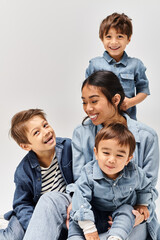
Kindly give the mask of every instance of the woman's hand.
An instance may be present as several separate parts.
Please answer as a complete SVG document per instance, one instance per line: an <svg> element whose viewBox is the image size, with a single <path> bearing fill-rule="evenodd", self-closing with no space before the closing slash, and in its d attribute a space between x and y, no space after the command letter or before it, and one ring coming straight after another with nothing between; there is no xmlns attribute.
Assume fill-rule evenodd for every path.
<svg viewBox="0 0 160 240"><path fill-rule="evenodd" d="M135 216L135 222L134 227L138 225L144 221L144 215L139 213L140 212L136 210L132 210L132 212Z"/></svg>
<svg viewBox="0 0 160 240"><path fill-rule="evenodd" d="M69 229L69 224L70 212L72 208L72 204L71 202L67 209L67 213L66 224L67 229Z"/></svg>
<svg viewBox="0 0 160 240"><path fill-rule="evenodd" d="M144 215L144 219L145 221L149 218L150 214L149 210L148 210L147 206L141 205L136 205L135 207L135 211L136 210L142 215Z"/></svg>
<svg viewBox="0 0 160 240"><path fill-rule="evenodd" d="M88 240L100 240L99 235L98 237L98 233L96 230L96 232L85 234L85 239Z"/></svg>
<svg viewBox="0 0 160 240"><path fill-rule="evenodd" d="M110 226L107 230L107 232L109 228L110 229L113 223L112 217L110 216L108 216L109 220L108 223Z"/></svg>

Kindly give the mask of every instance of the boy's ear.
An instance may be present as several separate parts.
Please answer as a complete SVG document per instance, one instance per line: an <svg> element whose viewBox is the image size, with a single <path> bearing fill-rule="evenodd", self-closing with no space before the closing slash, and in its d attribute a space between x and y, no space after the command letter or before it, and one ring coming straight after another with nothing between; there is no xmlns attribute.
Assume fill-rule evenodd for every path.
<svg viewBox="0 0 160 240"><path fill-rule="evenodd" d="M118 106L119 102L120 102L121 98L120 94L115 94L113 98L112 99L112 103L116 106Z"/></svg>
<svg viewBox="0 0 160 240"><path fill-rule="evenodd" d="M20 143L20 147L25 150L28 151L32 150L31 149L31 148L30 144L28 144Z"/></svg>
<svg viewBox="0 0 160 240"><path fill-rule="evenodd" d="M128 159L125 165L129 165L128 164L133 157L133 156L132 154L129 158L128 156Z"/></svg>
<svg viewBox="0 0 160 240"><path fill-rule="evenodd" d="M128 39L128 43L126 44L129 44L131 40L131 36L132 37L131 35Z"/></svg>
<svg viewBox="0 0 160 240"><path fill-rule="evenodd" d="M97 150L95 146L94 148L94 153L97 160Z"/></svg>

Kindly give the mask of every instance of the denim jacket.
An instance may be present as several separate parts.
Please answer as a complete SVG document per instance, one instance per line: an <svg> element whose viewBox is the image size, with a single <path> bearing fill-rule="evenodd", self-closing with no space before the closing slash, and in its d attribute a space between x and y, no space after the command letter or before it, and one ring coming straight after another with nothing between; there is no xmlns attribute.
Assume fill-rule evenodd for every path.
<svg viewBox="0 0 160 240"><path fill-rule="evenodd" d="M26 230L36 204L41 194L41 182L42 184L41 175L41 170L36 154L31 150L22 160L18 166L15 172L14 179L16 187L14 195L13 206L13 210L5 214L5 219L9 219L14 213L16 215L24 230ZM68 184L73 182L72 171L72 157L71 140L68 138L56 138L56 154L62 175L67 185Z"/></svg>
<svg viewBox="0 0 160 240"><path fill-rule="evenodd" d="M72 200L72 214L73 220L77 221L82 221L89 220L95 222L92 206L101 211L115 211L119 207L124 204L128 204L132 206L139 205L147 205L150 212L150 217L152 214L152 209L150 208L150 204L152 200L152 193L151 182L146 176L142 169L132 162L129 163L120 173L118 177L114 180L107 177L102 171L99 167L97 160L93 160L85 165L82 170L79 178L76 182L76 186L74 194ZM150 222L150 219L146 220Z"/></svg>
<svg viewBox="0 0 160 240"><path fill-rule="evenodd" d="M86 77L90 76L93 73L100 70L106 70L111 71L116 74L120 81L125 93L126 97L130 98L134 97L136 91L136 94L141 93L145 93L148 95L150 94L148 80L145 73L146 69L141 60L134 58L128 57L128 56L125 51L122 58L119 62L117 62L109 55L107 51L105 51L103 55L103 57L97 57L90 60L89 65L86 71ZM127 110L127 111L131 118L136 119L136 106L135 106L131 108Z"/></svg>
<svg viewBox="0 0 160 240"><path fill-rule="evenodd" d="M147 176L151 181L152 187L154 190L157 183L159 167L159 150L158 137L156 133L153 129L142 123L138 121L132 120L127 114L123 114L127 121L128 128L133 134L135 138L136 142L136 148L133 157L132 161L136 163L139 167L143 169ZM93 151L94 146L95 142L95 137L97 133L102 127L102 125L95 126L90 119L87 121L85 121L84 125L81 124L74 130L72 140L72 152L73 156L72 163L73 175L74 183L78 179L81 174L82 167L95 158ZM159 226L155 213L148 227L150 234L152 237L151 239L157 240L156 235L157 237L157 233ZM67 188L68 192L74 191L74 184L70 184ZM156 190L154 196L154 200L159 196Z"/></svg>

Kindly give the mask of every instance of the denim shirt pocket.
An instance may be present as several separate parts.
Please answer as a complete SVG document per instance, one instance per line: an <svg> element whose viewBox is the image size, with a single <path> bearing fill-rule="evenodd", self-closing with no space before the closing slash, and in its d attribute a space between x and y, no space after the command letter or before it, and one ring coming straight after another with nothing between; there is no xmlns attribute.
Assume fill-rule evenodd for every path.
<svg viewBox="0 0 160 240"><path fill-rule="evenodd" d="M136 196L135 189L135 185L129 184L131 185L126 186L122 186L120 187L121 193L122 198L125 199L125 200L127 203L132 205L135 204L136 198L137 198Z"/></svg>
<svg viewBox="0 0 160 240"><path fill-rule="evenodd" d="M135 87L134 74L130 73L121 73L120 75L121 83L124 89L124 91L130 92L131 90L132 88L132 91Z"/></svg>

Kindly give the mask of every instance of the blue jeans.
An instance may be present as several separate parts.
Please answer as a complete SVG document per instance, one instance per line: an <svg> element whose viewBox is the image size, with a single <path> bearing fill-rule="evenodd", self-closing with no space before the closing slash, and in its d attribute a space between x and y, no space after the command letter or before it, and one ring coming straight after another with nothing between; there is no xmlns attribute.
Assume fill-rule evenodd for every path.
<svg viewBox="0 0 160 240"><path fill-rule="evenodd" d="M62 193L58 192L50 192L41 196L35 208L31 219L27 229L23 240L45 240L43 239L52 240L58 240L65 222L67 214L67 208L69 205L71 201L71 197L67 194ZM68 239L62 236L61 239L62 240Z"/></svg>
<svg viewBox="0 0 160 240"><path fill-rule="evenodd" d="M63 193L57 192L51 192L44 194L39 200L35 208L31 219L24 237L23 240L45 240L43 239L52 240L58 240L63 226L64 223L65 225L66 215L67 217L66 211L71 201L71 199L69 195ZM147 231L146 228L146 223L144 223L134 228L128 240L133 240L137 239L146 240ZM108 236L108 233L104 233L100 234L100 240L106 240L106 236ZM71 238L77 240L83 239L84 240L84 237L78 236L75 237ZM67 238L62 238L62 240L64 240Z"/></svg>
<svg viewBox="0 0 160 240"><path fill-rule="evenodd" d="M24 235L24 231L18 220L16 216L12 216L10 220L6 229L0 229L0 240L22 240Z"/></svg>
<svg viewBox="0 0 160 240"><path fill-rule="evenodd" d="M132 206L125 204L118 208L113 212L111 212L99 211L93 208L93 210L92 208L95 218L95 224L97 228L98 233L106 232L109 226L107 226L107 218L110 214L112 216L113 222L112 226L111 227L108 231L107 233L107 237L112 236L117 236L121 238L121 239L125 239L128 237L132 230L135 222L135 218L132 212L133 208ZM78 225L78 224L70 219L70 221L68 237L69 240L72 239L73 236L84 236L84 235L81 228Z"/></svg>

